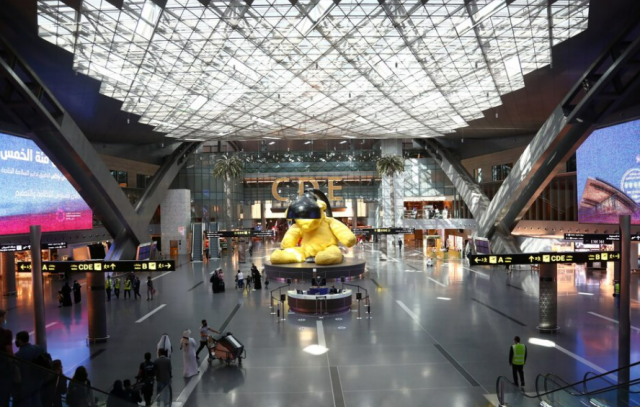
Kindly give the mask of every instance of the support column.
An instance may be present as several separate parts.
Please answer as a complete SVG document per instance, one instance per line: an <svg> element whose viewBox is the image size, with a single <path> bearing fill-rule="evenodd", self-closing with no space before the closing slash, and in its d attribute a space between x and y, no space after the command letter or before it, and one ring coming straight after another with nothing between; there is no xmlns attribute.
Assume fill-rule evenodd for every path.
<svg viewBox="0 0 640 407"><path fill-rule="evenodd" d="M620 215L619 219L620 229L620 247L621 251L620 270L620 289L619 322L618 368L630 365L631 328L630 321L630 252L631 244L630 239L631 223L631 219L630 215ZM618 383L629 383L630 374L629 369L623 369L618 372Z"/></svg>
<svg viewBox="0 0 640 407"><path fill-rule="evenodd" d="M353 218L352 222L353 228L357 228L357 220L359 215L358 212L358 200L357 198L353 198L352 201L352 208Z"/></svg>
<svg viewBox="0 0 640 407"><path fill-rule="evenodd" d="M392 179L386 176L382 177L381 197L383 214L382 227L401 227L404 213L404 174L395 174ZM382 156L397 155L402 157L402 143L398 140L387 139L381 141ZM385 243L381 246L381 250L388 250L394 246L396 236L392 235L384 235L379 239Z"/></svg>
<svg viewBox="0 0 640 407"><path fill-rule="evenodd" d="M16 281L15 258L15 252L0 252L0 272L2 276L2 284L1 291L3 296L13 296L17 295Z"/></svg>
<svg viewBox="0 0 640 407"><path fill-rule="evenodd" d="M557 265L553 264L540 264L539 283L539 326L536 328L541 332L556 332L559 328L557 321Z"/></svg>
<svg viewBox="0 0 640 407"><path fill-rule="evenodd" d="M614 282L613 280L614 287L613 296L616 297L619 295L618 288L619 288L620 276L620 266L621 266L620 262L614 262ZM614 251L620 251L620 241L614 241ZM618 301L617 305L621 304Z"/></svg>
<svg viewBox="0 0 640 407"><path fill-rule="evenodd" d="M41 253L41 227L38 225L30 226L31 259L32 281L34 315L35 331L35 344L40 346L46 351L47 347L46 334L46 326L43 283Z"/></svg>
<svg viewBox="0 0 640 407"><path fill-rule="evenodd" d="M88 335L87 339L92 342L106 342L109 337L107 333L106 308L105 273L87 272L87 299L88 321L89 325L88 330Z"/></svg>

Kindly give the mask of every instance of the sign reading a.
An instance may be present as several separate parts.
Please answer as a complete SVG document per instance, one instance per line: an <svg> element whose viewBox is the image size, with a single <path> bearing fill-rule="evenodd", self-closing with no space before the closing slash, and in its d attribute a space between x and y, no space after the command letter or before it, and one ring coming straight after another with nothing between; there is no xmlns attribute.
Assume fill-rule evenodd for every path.
<svg viewBox="0 0 640 407"><path fill-rule="evenodd" d="M143 271L158 272L175 271L175 260L149 261L124 261L88 260L86 261L58 261L42 262L42 271L52 273L77 272L120 272ZM18 272L31 272L31 262L17 262Z"/></svg>
<svg viewBox="0 0 640 407"><path fill-rule="evenodd" d="M607 262L620 260L620 252L579 252L565 253L556 252L552 253L533 253L511 254L481 255L469 255L470 264L475 265L484 265L531 264L550 264L573 263L583 263L595 261Z"/></svg>

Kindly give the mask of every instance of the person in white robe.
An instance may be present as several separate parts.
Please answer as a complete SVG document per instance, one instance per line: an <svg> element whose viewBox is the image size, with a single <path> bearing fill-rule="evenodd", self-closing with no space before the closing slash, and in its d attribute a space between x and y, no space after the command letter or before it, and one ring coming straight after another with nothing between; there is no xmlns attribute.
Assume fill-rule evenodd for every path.
<svg viewBox="0 0 640 407"><path fill-rule="evenodd" d="M197 345L195 341L191 336L191 331L187 329L183 332L180 349L183 351L183 377L188 378L194 376L198 374L198 367L197 363L196 354Z"/></svg>
<svg viewBox="0 0 640 407"><path fill-rule="evenodd" d="M157 352L159 357L160 353L160 350L163 349L167 352L166 356L170 358L171 356L172 351L172 347L171 342L169 337L166 333L161 336L161 337L159 342L157 346Z"/></svg>

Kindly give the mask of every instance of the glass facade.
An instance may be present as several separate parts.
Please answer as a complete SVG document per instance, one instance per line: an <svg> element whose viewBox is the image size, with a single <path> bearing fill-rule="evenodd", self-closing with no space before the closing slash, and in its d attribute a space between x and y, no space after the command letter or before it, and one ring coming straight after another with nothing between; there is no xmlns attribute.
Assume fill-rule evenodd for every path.
<svg viewBox="0 0 640 407"><path fill-rule="evenodd" d="M223 153L203 153L192 155L173 183L172 188L183 188L192 190L192 220L225 222L226 213L232 214L231 227L241 227L242 204L246 206L264 203L273 208L286 208L291 200L298 196L301 191L311 188L318 188L327 194L333 207L339 208L354 199L362 203L379 203L381 181L376 169L376 162L380 155L380 150L267 152L237 153L244 162L244 175L230 183L231 200L227 203L223 180L211 177L215 162L222 157ZM455 187L433 159L407 153L405 164L405 197L414 199L456 195ZM360 211L359 217L371 215ZM253 220L260 217L253 211Z"/></svg>

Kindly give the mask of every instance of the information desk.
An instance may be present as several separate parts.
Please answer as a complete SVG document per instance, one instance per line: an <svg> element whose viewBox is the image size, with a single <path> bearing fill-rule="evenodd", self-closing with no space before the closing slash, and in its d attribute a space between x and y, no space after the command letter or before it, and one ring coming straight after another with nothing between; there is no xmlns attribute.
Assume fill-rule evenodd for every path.
<svg viewBox="0 0 640 407"><path fill-rule="evenodd" d="M318 265L314 263L273 264L268 261L264 263L264 271L269 279L273 280L282 281L289 279L296 281L310 281L316 272L316 276L328 280L338 280L343 277L347 280L359 278L365 273L365 262L361 260L352 258L345 258L341 263L334 265Z"/></svg>
<svg viewBox="0 0 640 407"><path fill-rule="evenodd" d="M346 289L337 294L307 294L307 290L300 294L294 290L290 290L287 294L289 307L293 312L312 314L323 314L327 313L331 314L345 312L350 309L352 302L352 290Z"/></svg>

